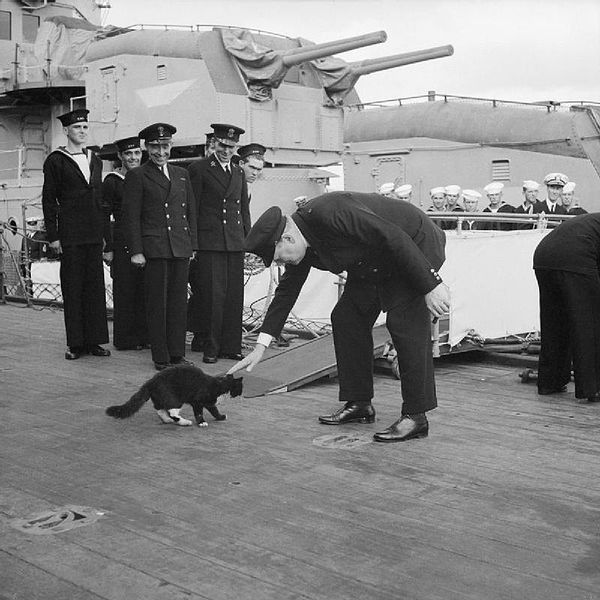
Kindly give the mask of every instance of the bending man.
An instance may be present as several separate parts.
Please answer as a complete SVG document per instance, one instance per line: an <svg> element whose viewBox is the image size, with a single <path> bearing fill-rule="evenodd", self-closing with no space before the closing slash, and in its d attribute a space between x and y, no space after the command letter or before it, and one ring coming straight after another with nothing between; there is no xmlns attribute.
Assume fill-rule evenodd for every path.
<svg viewBox="0 0 600 600"><path fill-rule="evenodd" d="M321 424L374 423L375 411L371 402L373 395L373 349L372 328L381 310L387 312L387 325L397 352L401 377L403 404L400 418L384 431L375 434L374 439L381 442L401 441L428 435L428 423L425 413L437 406L431 342L431 315L439 317L449 310L449 292L437 272L444 261L445 234L417 207L375 194L333 191L310 200L289 217L283 216L279 207L271 207L258 219L246 239L246 250L260 256L268 267L272 261L287 265L264 320L257 344L249 355L230 369L231 373L246 367L249 372L258 364L271 340L279 335L312 267L336 273L347 271L347 280L344 291L331 316L340 387L339 399L344 405L333 414L319 417Z"/></svg>

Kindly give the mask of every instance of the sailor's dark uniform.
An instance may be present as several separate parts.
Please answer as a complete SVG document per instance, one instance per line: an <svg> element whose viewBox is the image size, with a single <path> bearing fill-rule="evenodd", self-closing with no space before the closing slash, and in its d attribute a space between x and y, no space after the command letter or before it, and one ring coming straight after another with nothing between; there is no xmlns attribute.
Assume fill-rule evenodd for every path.
<svg viewBox="0 0 600 600"><path fill-rule="evenodd" d="M569 381L572 364L575 381L575 394L577 398L590 398L600 391L600 213L592 213L575 217L563 223L548 234L539 244L534 253L533 265L538 283L540 296L541 344L539 362L538 387L542 392L558 391Z"/></svg>
<svg viewBox="0 0 600 600"><path fill-rule="evenodd" d="M90 169L89 182L71 154L64 148L59 148L48 156L43 165L44 179L42 201L47 238L48 242L60 241L62 249L60 272L61 289L63 298L67 345L71 348L85 348L108 342L104 278L102 258L103 243L110 238L109 223L102 208L102 162L96 155L88 150L86 154Z"/></svg>
<svg viewBox="0 0 600 600"><path fill-rule="evenodd" d="M104 250L113 252L113 261L111 267L113 282L113 344L118 349L127 349L147 344L148 336L146 323L144 285L144 271L131 264L131 255L127 247L122 212L124 177L121 173L111 172L103 180L103 200L106 211L113 219L112 235L111 242Z"/></svg>

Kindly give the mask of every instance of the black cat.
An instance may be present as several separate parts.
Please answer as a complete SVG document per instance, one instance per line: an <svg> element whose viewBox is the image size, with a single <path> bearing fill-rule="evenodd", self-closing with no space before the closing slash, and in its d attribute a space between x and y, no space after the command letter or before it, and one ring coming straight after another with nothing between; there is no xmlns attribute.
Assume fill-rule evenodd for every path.
<svg viewBox="0 0 600 600"><path fill-rule="evenodd" d="M198 426L207 426L203 416L203 411L205 407L216 420L226 420L226 415L219 412L216 406L219 396L229 394L232 398L242 395L242 378L234 378L233 375L213 376L205 373L199 368L187 365L169 367L159 372L144 384L140 388L125 404L108 407L105 412L110 416L117 418L125 418L129 417L139 410L147 400L151 399L159 416L164 423L174 423L180 426L186 426L193 425L191 421L180 416L179 411L184 403L191 404Z"/></svg>

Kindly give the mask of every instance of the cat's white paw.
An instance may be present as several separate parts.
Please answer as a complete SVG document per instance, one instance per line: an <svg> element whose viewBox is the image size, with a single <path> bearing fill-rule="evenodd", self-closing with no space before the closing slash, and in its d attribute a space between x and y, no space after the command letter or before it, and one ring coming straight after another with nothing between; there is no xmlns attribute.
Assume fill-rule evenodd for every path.
<svg viewBox="0 0 600 600"><path fill-rule="evenodd" d="M208 423L206 422L200 422L202 423L198 423L198 427L208 427Z"/></svg>
<svg viewBox="0 0 600 600"><path fill-rule="evenodd" d="M162 409L158 409L160 410L156 410L156 412L163 423L171 424L174 422L172 418L169 415L166 410Z"/></svg>
<svg viewBox="0 0 600 600"><path fill-rule="evenodd" d="M172 422L179 426L188 426L193 425L191 421L180 416L180 409L169 409L167 412Z"/></svg>

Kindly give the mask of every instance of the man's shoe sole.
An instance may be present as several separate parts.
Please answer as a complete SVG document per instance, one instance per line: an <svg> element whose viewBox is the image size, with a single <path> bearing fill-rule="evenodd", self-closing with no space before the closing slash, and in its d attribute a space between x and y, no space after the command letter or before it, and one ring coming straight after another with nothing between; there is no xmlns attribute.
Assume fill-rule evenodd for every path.
<svg viewBox="0 0 600 600"><path fill-rule="evenodd" d="M323 420L319 417L319 423L329 425L343 425L352 423L367 424L371 424L375 422L375 416L371 416L369 417L363 417L345 420L343 421L329 421Z"/></svg>
<svg viewBox="0 0 600 600"><path fill-rule="evenodd" d="M404 437L398 438L391 438L385 439L379 438L374 434L373 438L375 442L386 443L400 442L407 441L411 439L423 438L428 437L428 431L420 431L422 432L417 432Z"/></svg>

